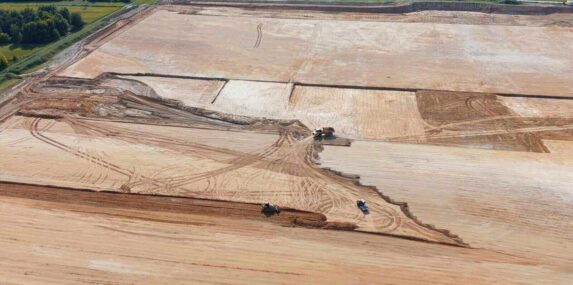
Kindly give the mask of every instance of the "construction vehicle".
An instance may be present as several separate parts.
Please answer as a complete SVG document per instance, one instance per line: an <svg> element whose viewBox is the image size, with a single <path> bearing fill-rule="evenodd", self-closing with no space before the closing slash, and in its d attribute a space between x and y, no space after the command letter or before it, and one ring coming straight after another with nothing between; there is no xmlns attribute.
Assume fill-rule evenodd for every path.
<svg viewBox="0 0 573 285"><path fill-rule="evenodd" d="M369 213L369 209L367 205L365 200L364 199L360 199L358 200L357 201L357 205L360 210L365 214L367 214Z"/></svg>
<svg viewBox="0 0 573 285"><path fill-rule="evenodd" d="M268 202L266 202L262 204L261 213L262 213L267 216L271 216L275 214L280 214L280 210L279 207Z"/></svg>
<svg viewBox="0 0 573 285"><path fill-rule="evenodd" d="M334 132L335 132L334 128L330 127L322 127L324 128L319 128L315 129L312 133L314 138L317 139L325 138L329 138L333 137Z"/></svg>

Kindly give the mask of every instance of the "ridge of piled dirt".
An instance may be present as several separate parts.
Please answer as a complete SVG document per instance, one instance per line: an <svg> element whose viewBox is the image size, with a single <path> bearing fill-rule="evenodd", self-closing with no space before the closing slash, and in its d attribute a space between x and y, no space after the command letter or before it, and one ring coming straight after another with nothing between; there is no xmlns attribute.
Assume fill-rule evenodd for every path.
<svg viewBox="0 0 573 285"><path fill-rule="evenodd" d="M347 223L328 222L323 214L282 207L280 215L265 216L260 213L261 205L254 203L250 203L194 198L159 195L131 194L108 191L95 191L88 189L83 189L32 184L5 182L0 182L0 196L37 200L62 204L57 208L66 209L66 205L86 205L106 209L110 208L164 212L184 214L195 214L259 220L279 224L283 226L298 226L302 227L341 230L353 230L357 225ZM186 223L181 221L167 219L158 221L174 223ZM113 211L102 210L101 213L114 215ZM138 218L136 215L131 218Z"/></svg>

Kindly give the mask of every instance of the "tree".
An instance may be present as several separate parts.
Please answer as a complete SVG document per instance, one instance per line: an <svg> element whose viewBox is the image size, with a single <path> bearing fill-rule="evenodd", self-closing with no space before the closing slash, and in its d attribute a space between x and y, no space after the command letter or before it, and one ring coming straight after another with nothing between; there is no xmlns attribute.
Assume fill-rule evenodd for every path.
<svg viewBox="0 0 573 285"><path fill-rule="evenodd" d="M10 41L15 44L21 43L30 44L42 44L54 41L68 34L70 30L75 31L81 30L85 24L80 13L72 13L66 8L59 8L52 5L50 6L42 6L35 10L28 8L18 11L9 11L0 9L0 45Z"/></svg>
<svg viewBox="0 0 573 285"><path fill-rule="evenodd" d="M58 9L58 13L69 23L71 23L71 16L69 10L65 7Z"/></svg>
<svg viewBox="0 0 573 285"><path fill-rule="evenodd" d="M70 23L74 31L80 30L84 25L85 24L82 18L80 13L76 12L71 14L71 21Z"/></svg>
<svg viewBox="0 0 573 285"><path fill-rule="evenodd" d="M38 11L41 12L43 11L53 15L57 13L57 9L56 6L52 5L43 5L38 8Z"/></svg>
<svg viewBox="0 0 573 285"><path fill-rule="evenodd" d="M22 33L20 27L16 24L12 24L10 27L10 35L13 43L17 44L21 42L22 40Z"/></svg>
<svg viewBox="0 0 573 285"><path fill-rule="evenodd" d="M8 61L4 55L0 55L0 71L6 69L8 66Z"/></svg>
<svg viewBox="0 0 573 285"><path fill-rule="evenodd" d="M22 42L25 43L36 43L38 39L37 38L38 30L37 26L38 26L36 22L29 22L31 23L26 23L22 28L22 36L23 34Z"/></svg>
<svg viewBox="0 0 573 285"><path fill-rule="evenodd" d="M70 27L68 23L62 16L58 14L54 18L54 23L55 27L58 31L61 36L63 36L67 35L68 31L69 31Z"/></svg>
<svg viewBox="0 0 573 285"><path fill-rule="evenodd" d="M11 42L11 38L10 37L7 33L1 32L0 33L0 45L2 45L7 44Z"/></svg>
<svg viewBox="0 0 573 285"><path fill-rule="evenodd" d="M23 22L26 23L31 22L37 20L37 14L33 9L29 8L24 8L26 9L22 10L21 14Z"/></svg>

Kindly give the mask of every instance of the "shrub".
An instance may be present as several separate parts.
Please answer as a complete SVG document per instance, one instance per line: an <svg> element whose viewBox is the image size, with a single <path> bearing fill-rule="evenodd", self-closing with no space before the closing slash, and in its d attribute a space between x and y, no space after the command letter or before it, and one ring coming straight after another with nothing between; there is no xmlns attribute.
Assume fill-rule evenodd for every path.
<svg viewBox="0 0 573 285"><path fill-rule="evenodd" d="M71 21L70 23L74 31L76 31L82 29L85 23L84 22L82 18L80 13L79 13L76 12L71 14Z"/></svg>
<svg viewBox="0 0 573 285"><path fill-rule="evenodd" d="M8 66L8 61L4 55L0 55L0 70L3 70L7 68Z"/></svg>
<svg viewBox="0 0 573 285"><path fill-rule="evenodd" d="M0 32L0 45L2 45L7 44L11 42L11 40L10 36L6 33Z"/></svg>

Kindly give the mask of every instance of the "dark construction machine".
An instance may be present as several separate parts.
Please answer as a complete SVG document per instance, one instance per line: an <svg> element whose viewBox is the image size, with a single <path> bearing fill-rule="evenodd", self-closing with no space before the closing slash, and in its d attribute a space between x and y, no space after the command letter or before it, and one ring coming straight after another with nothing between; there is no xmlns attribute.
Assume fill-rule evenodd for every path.
<svg viewBox="0 0 573 285"><path fill-rule="evenodd" d="M357 206L364 214L368 214L369 213L369 209L367 205L365 200L364 199L361 199L357 200Z"/></svg>
<svg viewBox="0 0 573 285"><path fill-rule="evenodd" d="M275 214L280 214L280 210L279 207L268 202L266 202L262 204L261 213L262 213L267 216L271 216Z"/></svg>
<svg viewBox="0 0 573 285"><path fill-rule="evenodd" d="M328 138L332 138L334 135L335 130L331 127L322 127L324 128L319 128L315 129L312 133L314 138L317 139Z"/></svg>

